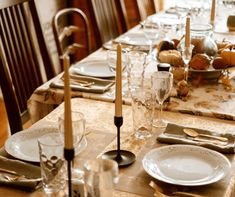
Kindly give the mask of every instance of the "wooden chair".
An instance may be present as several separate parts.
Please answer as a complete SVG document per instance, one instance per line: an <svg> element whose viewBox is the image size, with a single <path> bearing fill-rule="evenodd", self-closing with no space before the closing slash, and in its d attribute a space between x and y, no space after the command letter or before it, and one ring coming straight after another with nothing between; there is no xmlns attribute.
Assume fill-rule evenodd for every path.
<svg viewBox="0 0 235 197"><path fill-rule="evenodd" d="M59 56L61 57L68 48L68 47L76 52L77 51L74 56L73 61L78 61L86 56L91 53L91 39L90 28L88 20L84 12L81 10L77 8L65 8L63 9L58 11L54 17L52 23L53 31ZM61 69L64 69L62 68L62 64L61 63Z"/></svg>
<svg viewBox="0 0 235 197"><path fill-rule="evenodd" d="M141 20L141 17L139 9L137 2L137 0L119 0L119 1L121 5L122 11L124 16L125 22L127 26L127 29L129 29L137 25L138 25Z"/></svg>
<svg viewBox="0 0 235 197"><path fill-rule="evenodd" d="M97 34L100 38L100 40L98 40L100 46L101 45L110 40L115 38L126 31L127 29L124 17L120 10L121 8L120 3L116 0L88 0L89 5L89 9L92 10L92 20L97 24L94 24L95 28L97 26L98 30Z"/></svg>
<svg viewBox="0 0 235 197"><path fill-rule="evenodd" d="M11 0L9 1L1 1L0 4L0 83L6 108L11 134L13 134L23 129L23 125L29 118L27 111L27 101L35 89L43 83L42 69L45 71L47 79L54 77L54 71L43 36L43 35L34 0Z"/></svg>
<svg viewBox="0 0 235 197"><path fill-rule="evenodd" d="M156 9L155 9L156 7L155 2L156 4L156 0L137 0L137 2L141 18L141 20L145 20L148 16L153 14L156 13Z"/></svg>
<svg viewBox="0 0 235 197"><path fill-rule="evenodd" d="M147 16L151 15L155 13L159 5L158 4L158 0L118 0L120 3L123 14L127 28L129 29L139 24L139 23L147 18Z"/></svg>

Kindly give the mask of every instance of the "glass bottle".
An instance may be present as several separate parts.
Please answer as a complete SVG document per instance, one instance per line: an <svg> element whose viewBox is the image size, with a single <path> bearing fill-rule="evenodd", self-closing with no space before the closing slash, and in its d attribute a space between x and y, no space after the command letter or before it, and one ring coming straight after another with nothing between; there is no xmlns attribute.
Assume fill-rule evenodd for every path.
<svg viewBox="0 0 235 197"><path fill-rule="evenodd" d="M199 24L193 23L195 24L191 24L190 30L191 36L191 43L193 46L192 56L198 53L204 53L208 55L209 56L215 56L217 53L218 49L216 44L212 37L213 35L212 26L209 24ZM179 45L179 50L182 51L183 49L185 40L183 38L181 42Z"/></svg>

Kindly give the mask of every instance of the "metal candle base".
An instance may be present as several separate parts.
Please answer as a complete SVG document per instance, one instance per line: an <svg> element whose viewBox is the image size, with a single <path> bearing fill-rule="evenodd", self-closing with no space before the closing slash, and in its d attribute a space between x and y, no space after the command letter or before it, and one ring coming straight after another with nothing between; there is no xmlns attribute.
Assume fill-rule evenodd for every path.
<svg viewBox="0 0 235 197"><path fill-rule="evenodd" d="M127 166L131 164L135 161L136 157L132 152L124 150L120 150L120 127L122 126L123 122L123 117L116 117L115 115L114 120L114 122L117 128L117 150L112 150L105 153L102 156L103 159L111 159L116 161L117 162L119 167L122 167Z"/></svg>
<svg viewBox="0 0 235 197"><path fill-rule="evenodd" d="M67 168L68 174L68 196L71 197L72 197L72 191L71 176L71 163L74 157L74 149L66 149L65 147L64 152L64 157L67 161L68 169Z"/></svg>

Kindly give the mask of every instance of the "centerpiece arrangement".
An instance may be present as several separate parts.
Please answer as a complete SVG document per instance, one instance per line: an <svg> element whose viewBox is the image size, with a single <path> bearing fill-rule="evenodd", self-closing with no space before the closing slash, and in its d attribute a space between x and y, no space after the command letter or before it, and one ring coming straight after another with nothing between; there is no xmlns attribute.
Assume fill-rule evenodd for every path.
<svg viewBox="0 0 235 197"><path fill-rule="evenodd" d="M162 63L169 63L172 67L172 71L174 75L174 81L178 83L177 85L178 89L178 96L183 97L188 95L188 82L187 78L189 77L191 83L194 84L199 85L203 83L208 83L213 81L217 81L221 79L224 84L228 86L230 85L228 78L228 67L235 67L235 44L230 43L224 40L219 42L220 41L215 41L212 37L212 26L209 24L192 24L190 28L190 32L191 34L190 38L191 56L186 61L184 51L186 47L187 35L187 26L186 28L185 35L180 39L164 39L158 44L157 49L158 50L157 59ZM188 67L188 71L189 76L185 78L185 74L186 70L184 68L186 64Z"/></svg>

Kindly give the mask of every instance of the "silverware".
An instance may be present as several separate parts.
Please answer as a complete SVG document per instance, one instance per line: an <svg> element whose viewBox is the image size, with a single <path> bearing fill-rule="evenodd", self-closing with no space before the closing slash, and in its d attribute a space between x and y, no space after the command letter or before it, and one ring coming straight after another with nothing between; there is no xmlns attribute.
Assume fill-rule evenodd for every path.
<svg viewBox="0 0 235 197"><path fill-rule="evenodd" d="M7 180L12 182L16 181L21 178L25 178L25 176L18 173L12 170L4 169L5 168L0 168L0 172L3 172L8 174L10 175L4 175L3 177Z"/></svg>
<svg viewBox="0 0 235 197"><path fill-rule="evenodd" d="M159 197L178 197L182 196L187 197L206 197L201 195L200 195L189 192L185 192L177 191L171 192L171 195L168 195L164 194L162 190L155 182L151 181L149 184L155 191L154 196Z"/></svg>
<svg viewBox="0 0 235 197"><path fill-rule="evenodd" d="M93 82L89 82L84 80L78 79L73 76L71 76L70 79L71 84L79 85L83 87L88 87L95 84L94 80ZM62 76L61 79L64 80L64 76Z"/></svg>
<svg viewBox="0 0 235 197"><path fill-rule="evenodd" d="M70 83L71 81L71 85L72 84L78 85L84 87L90 87L90 86L95 84L95 82L87 82L80 80L79 80L75 79L77 80L71 79Z"/></svg>
<svg viewBox="0 0 235 197"><path fill-rule="evenodd" d="M15 171L2 168L0 168L0 172L3 172L14 175L21 175L16 172Z"/></svg>
<svg viewBox="0 0 235 197"><path fill-rule="evenodd" d="M4 175L4 178L8 181L12 182L16 181L21 178L25 178L25 176L23 175L16 175L12 176Z"/></svg>
<svg viewBox="0 0 235 197"><path fill-rule="evenodd" d="M189 136L194 138L198 137L202 136L200 137L205 137L210 139L217 140L224 142L228 142L228 138L224 137L211 135L207 134L202 134L197 132L196 130L192 129L183 129L184 133Z"/></svg>

